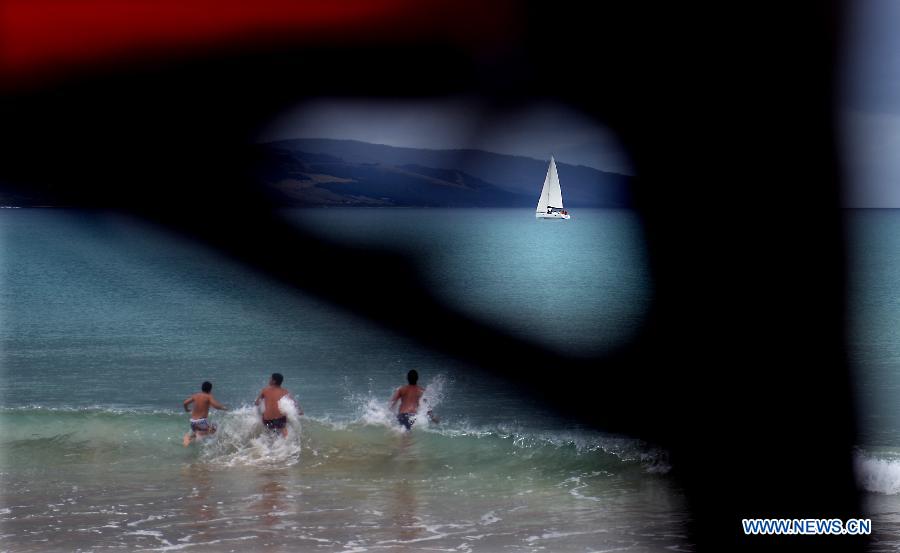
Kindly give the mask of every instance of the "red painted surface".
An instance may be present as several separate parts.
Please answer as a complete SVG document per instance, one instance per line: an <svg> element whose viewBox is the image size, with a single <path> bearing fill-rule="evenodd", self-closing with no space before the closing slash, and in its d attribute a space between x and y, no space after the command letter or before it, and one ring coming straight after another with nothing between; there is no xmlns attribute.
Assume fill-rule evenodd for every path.
<svg viewBox="0 0 900 553"><path fill-rule="evenodd" d="M226 46L231 47L276 40L285 43L309 41L334 42L374 40L415 40L423 37L448 39L461 44L495 39L510 29L511 4L437 0L144 0L0 0L0 76L14 80L112 61L119 61L137 55L177 55Z"/></svg>

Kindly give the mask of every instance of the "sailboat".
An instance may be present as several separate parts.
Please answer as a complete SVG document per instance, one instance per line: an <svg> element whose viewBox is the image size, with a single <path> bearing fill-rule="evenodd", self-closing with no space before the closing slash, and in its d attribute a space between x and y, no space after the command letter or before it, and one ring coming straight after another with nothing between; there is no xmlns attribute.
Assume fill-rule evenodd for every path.
<svg viewBox="0 0 900 553"><path fill-rule="evenodd" d="M565 220L570 219L570 216L563 206L560 184L554 159L552 155L541 193L536 209L536 219L554 219Z"/></svg>

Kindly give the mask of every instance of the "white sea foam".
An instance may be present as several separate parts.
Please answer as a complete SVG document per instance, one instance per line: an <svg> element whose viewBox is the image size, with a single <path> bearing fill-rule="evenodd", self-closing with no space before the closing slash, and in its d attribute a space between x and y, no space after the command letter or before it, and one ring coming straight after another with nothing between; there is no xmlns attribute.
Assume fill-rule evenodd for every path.
<svg viewBox="0 0 900 553"><path fill-rule="evenodd" d="M293 399L287 396L284 396L279 400L278 405L280 411L287 416L290 430L294 430L299 435L301 427L300 417L297 405Z"/></svg>
<svg viewBox="0 0 900 553"><path fill-rule="evenodd" d="M203 443L203 455L210 461L228 466L243 465L292 465L299 461L301 449L301 426L299 414L293 401L286 397L279 401L279 408L288 418L288 434L285 438L279 433L268 431L263 425L259 410L253 406L245 406L225 414L213 439Z"/></svg>
<svg viewBox="0 0 900 553"><path fill-rule="evenodd" d="M126 523L126 526L131 527L137 526L144 523L151 522L164 519L169 515L152 515L145 518Z"/></svg>
<svg viewBox="0 0 900 553"><path fill-rule="evenodd" d="M147 530L137 530L135 531L124 532L122 535L150 536L151 537L161 538L163 533L159 531Z"/></svg>
<svg viewBox="0 0 900 553"><path fill-rule="evenodd" d="M150 549L148 551L168 551L179 550L191 547L216 545L228 542L244 541L258 539L257 535L253 535L249 536L244 536L232 538L225 538L217 539L205 542L189 543L182 543L174 545L167 542L167 545L158 548Z"/></svg>
<svg viewBox="0 0 900 553"><path fill-rule="evenodd" d="M355 422L367 425L383 426L400 432L400 427L397 425L395 415L390 411L388 403L382 398L369 397L363 400L359 407L359 416Z"/></svg>
<svg viewBox="0 0 900 553"><path fill-rule="evenodd" d="M427 412L431 410L440 417L453 382L444 375L439 374L424 383L425 392L414 429L423 448L418 454L439 456L445 465L461 470L467 466L468 456L484 440L497 446L486 449L509 469L538 462L578 463L597 454L609 456L650 473L666 473L670 469L665 453L638 440L581 429L537 430L515 421L485 425L467 421L458 414L437 424L430 421ZM61 455L80 455L85 450L95 453L102 445L104 454L134 456L134 449L150 447L156 449L164 439L167 447L161 454L172 455L183 448L175 445L183 431L184 415L175 413L131 413L113 416L111 411L64 413L62 420L50 425L24 410L21 423L14 425L18 449L28 454L28 448L37 448L40 453L62 449ZM394 448L394 440L383 440L380 434L387 432L398 436L406 434L388 405L391 389L384 388L345 398L346 414L304 418L310 425L302 439L303 452L310 462L325 464L344 455L353 458L368 451ZM214 416L220 431L196 444L201 460L224 465L265 465L280 466L299 463L301 455L301 421L294 403L284 398L279 405L288 418L288 439L283 439L263 428L260 412L250 405ZM50 429L52 434L39 434Z"/></svg>
<svg viewBox="0 0 900 553"><path fill-rule="evenodd" d="M603 533L607 533L610 531L604 527L600 529L595 529L591 530L566 532L552 531L546 532L540 535L534 535L525 539L526 542L531 543L541 540L547 540L563 538L574 536L579 536Z"/></svg>
<svg viewBox="0 0 900 553"><path fill-rule="evenodd" d="M900 493L900 459L882 458L873 457L858 451L854 459L856 478L859 486L865 490L871 492L892 495Z"/></svg>
<svg viewBox="0 0 900 553"><path fill-rule="evenodd" d="M422 397L422 410L426 411L438 408L443 401L445 392L446 382L446 377L442 374L438 374L425 386L425 391Z"/></svg>
<svg viewBox="0 0 900 553"><path fill-rule="evenodd" d="M385 427L397 433L403 432L403 428L397 423L396 413L390 410L389 402L383 397L377 397L371 392L364 396L351 396L347 399L357 406L358 417L354 422L366 425ZM436 426L427 415L427 411L435 409L442 403L446 384L446 376L439 374L425 385L425 391L422 397L419 413L415 421L415 428L432 428Z"/></svg>
<svg viewBox="0 0 900 553"><path fill-rule="evenodd" d="M501 518L497 517L495 512L496 511L492 510L481 516L480 520L482 525L489 525L493 524L502 520Z"/></svg>

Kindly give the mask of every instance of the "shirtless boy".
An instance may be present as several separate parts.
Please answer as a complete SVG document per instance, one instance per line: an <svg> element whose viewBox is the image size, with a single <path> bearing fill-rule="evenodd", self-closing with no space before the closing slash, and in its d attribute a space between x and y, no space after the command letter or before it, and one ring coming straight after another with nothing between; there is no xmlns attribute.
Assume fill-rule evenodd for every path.
<svg viewBox="0 0 900 553"><path fill-rule="evenodd" d="M183 439L183 444L186 448L193 440L216 432L216 426L211 424L208 419L210 406L220 410L228 410L225 406L219 403L211 394L212 384L207 381L202 383L201 391L192 395L183 402L184 411L191 411L191 418L190 423L191 431L186 434ZM189 407L193 403L193 408Z"/></svg>
<svg viewBox="0 0 900 553"><path fill-rule="evenodd" d="M425 389L417 385L418 378L418 374L416 370L410 370L407 375L408 385L402 386L395 391L390 400L390 410L394 409L395 405L399 400L400 404L397 417L398 423L408 431L410 431L415 421L419 406L420 400L427 403L427 400L422 399ZM438 421L434 416L430 408L426 413L433 422L437 423Z"/></svg>
<svg viewBox="0 0 900 553"><path fill-rule="evenodd" d="M286 389L282 388L283 376L278 373L273 373L270 378L269 385L261 391L258 397L255 401L255 405L259 405L260 401L264 401L264 412L262 416L263 422L266 428L274 432L280 431L281 435L287 438L287 418L285 414L281 412L278 403L281 398L288 396L294 403L297 407L299 415L303 415L302 409Z"/></svg>

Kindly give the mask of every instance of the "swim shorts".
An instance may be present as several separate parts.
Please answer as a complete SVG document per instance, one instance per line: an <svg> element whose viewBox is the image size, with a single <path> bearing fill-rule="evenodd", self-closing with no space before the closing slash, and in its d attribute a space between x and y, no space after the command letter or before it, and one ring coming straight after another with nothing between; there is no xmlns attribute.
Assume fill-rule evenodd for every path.
<svg viewBox="0 0 900 553"><path fill-rule="evenodd" d="M194 432L200 431L205 432L209 431L211 427L207 418L202 418L198 419L191 419L190 424L191 430Z"/></svg>
<svg viewBox="0 0 900 553"><path fill-rule="evenodd" d="M278 430L283 429L286 425L288 417L284 416L279 418L273 419L264 419L263 422L267 429L272 430Z"/></svg>
<svg viewBox="0 0 900 553"><path fill-rule="evenodd" d="M412 427L415 422L416 417L416 413L401 413L397 415L398 422L402 427L403 425L408 432Z"/></svg>

